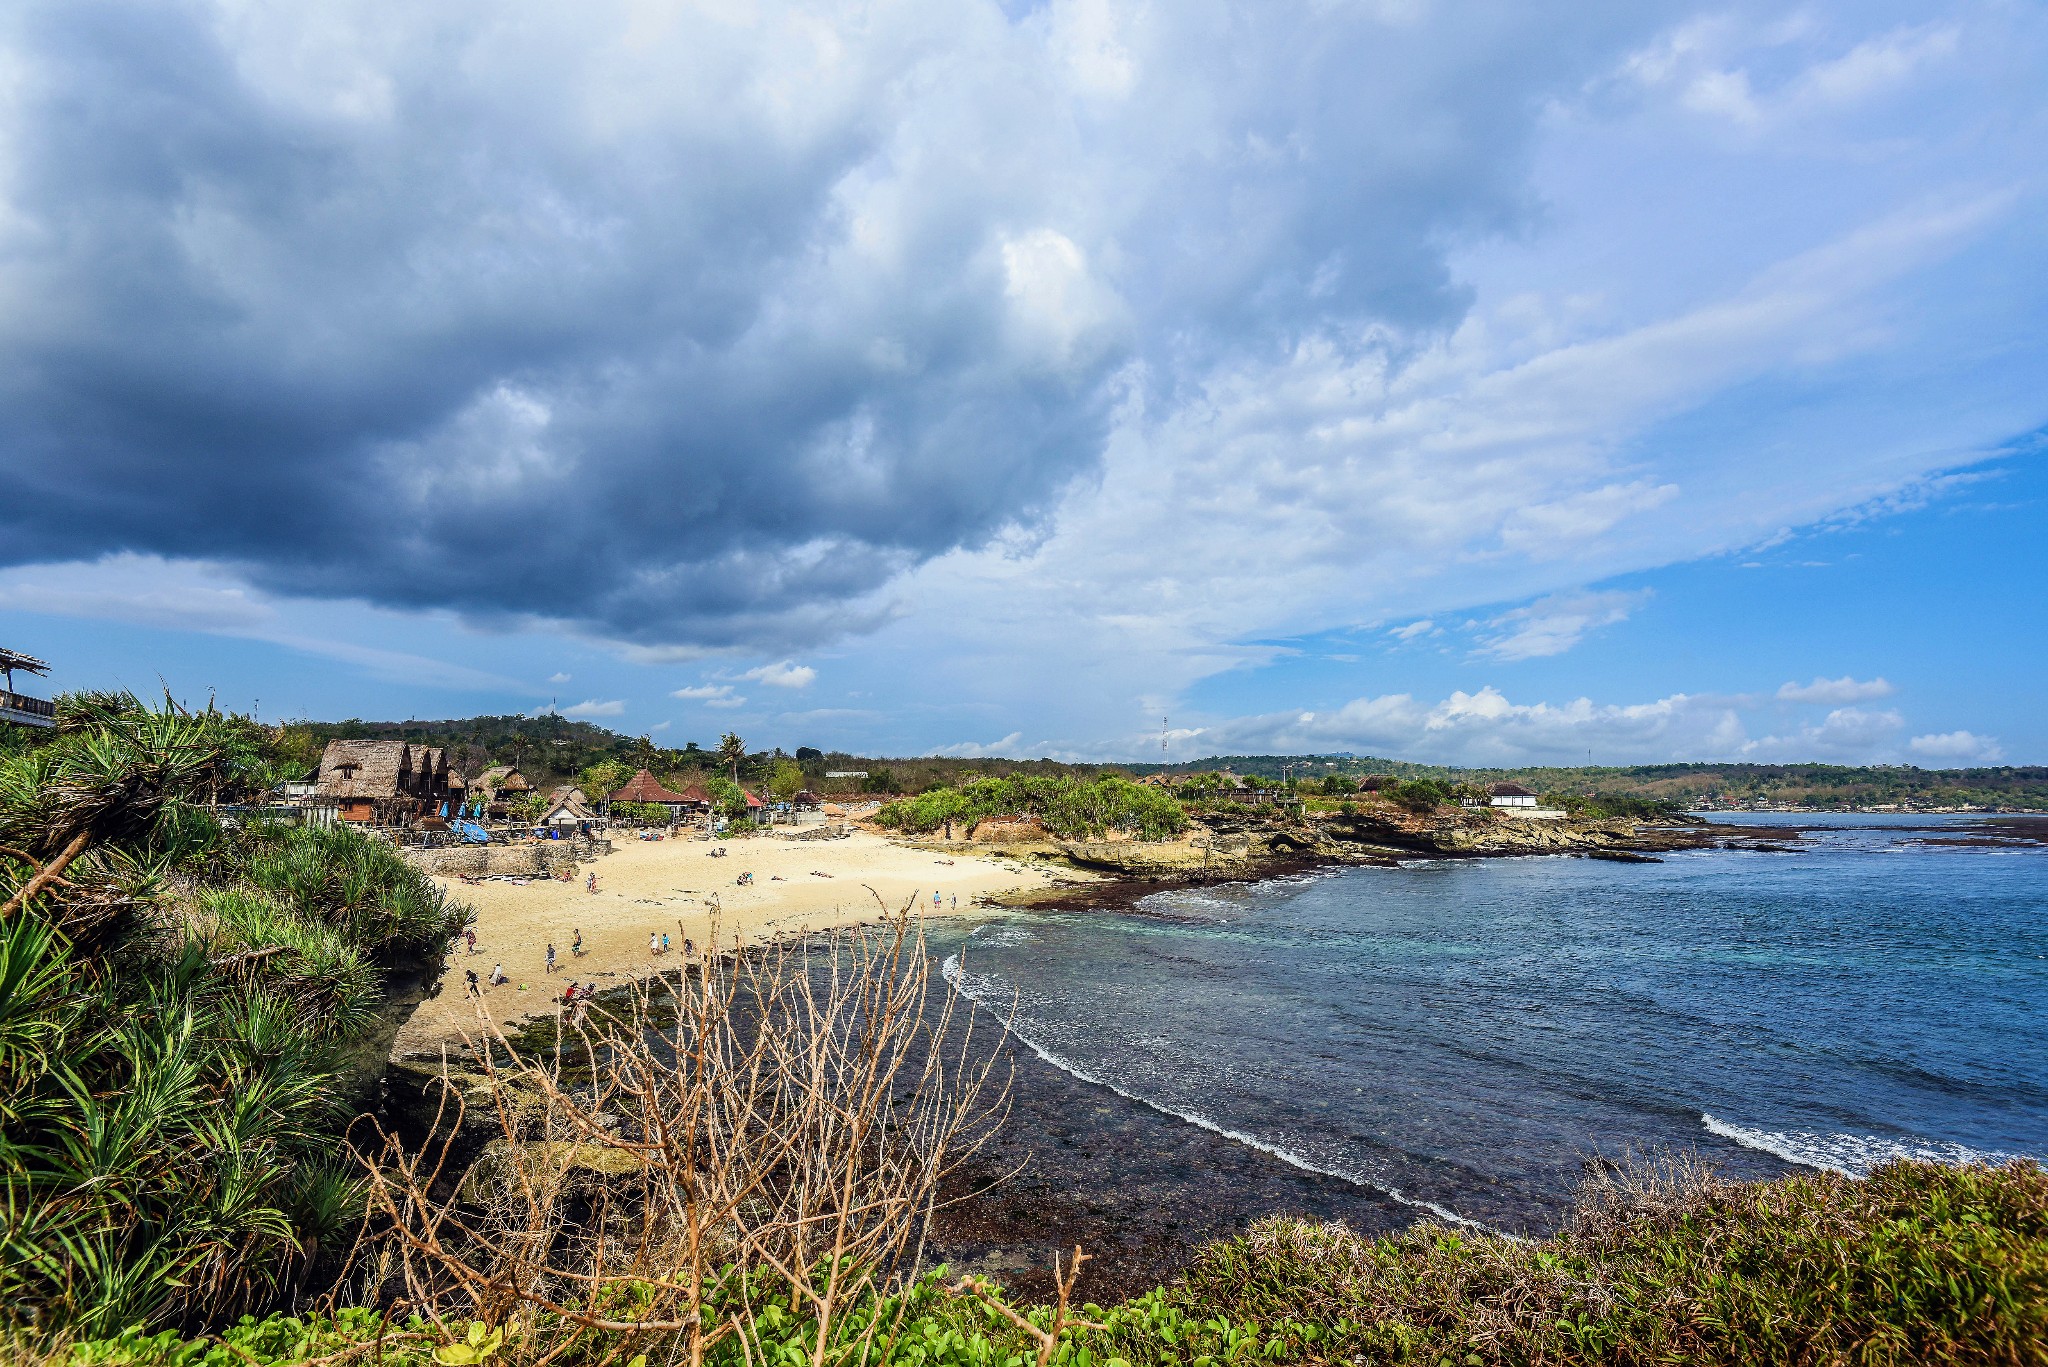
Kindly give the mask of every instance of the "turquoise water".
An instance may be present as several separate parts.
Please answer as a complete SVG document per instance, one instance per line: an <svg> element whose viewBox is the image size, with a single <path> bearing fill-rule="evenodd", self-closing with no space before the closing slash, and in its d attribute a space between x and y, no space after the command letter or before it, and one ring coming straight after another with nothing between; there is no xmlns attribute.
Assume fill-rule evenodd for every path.
<svg viewBox="0 0 2048 1367"><path fill-rule="evenodd" d="M1961 1160L2048 1152L2048 848L1928 843L1972 835L1966 821L1844 816L1811 823L1801 854L1696 851L1651 864L1532 858L1333 870L1275 882L1155 894L1133 911L1003 916L947 943L949 977L980 1002L1017 1010L1016 1035L1061 1069L1300 1165L1388 1191L1411 1205L1497 1228L1542 1229L1554 1223L1589 1157L1676 1146L1695 1148L1743 1176L1808 1165L1858 1173L1891 1154Z"/></svg>

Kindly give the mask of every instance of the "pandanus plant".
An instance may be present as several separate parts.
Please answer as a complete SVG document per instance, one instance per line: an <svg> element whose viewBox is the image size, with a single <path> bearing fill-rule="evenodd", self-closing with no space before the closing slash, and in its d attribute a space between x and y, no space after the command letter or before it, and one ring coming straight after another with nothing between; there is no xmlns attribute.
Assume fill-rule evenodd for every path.
<svg viewBox="0 0 2048 1367"><path fill-rule="evenodd" d="M205 849L218 831L203 808L248 786L261 769L249 727L218 712L188 713L168 701L162 710L146 708L126 694L70 694L60 705L55 741L0 765L0 869L2 921L41 899L56 904L53 919L76 935L113 919L127 900L121 893L149 875Z"/></svg>
<svg viewBox="0 0 2048 1367"><path fill-rule="evenodd" d="M392 851L357 832L248 825L225 831L212 810L263 785L256 729L221 713L145 708L128 694L66 697L54 736L0 750L0 1319L93 1334L140 1322L205 1322L260 1306L346 1237L362 1211L361 1181L343 1162L339 1051L374 1023L383 988L379 957L404 948L435 953L466 917Z"/></svg>

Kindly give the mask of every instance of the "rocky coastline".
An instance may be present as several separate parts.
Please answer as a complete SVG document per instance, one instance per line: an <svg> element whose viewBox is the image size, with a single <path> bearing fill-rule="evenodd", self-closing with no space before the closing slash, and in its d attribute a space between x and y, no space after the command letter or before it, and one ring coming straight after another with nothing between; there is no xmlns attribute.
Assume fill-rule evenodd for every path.
<svg viewBox="0 0 2048 1367"><path fill-rule="evenodd" d="M990 899L1011 907L1115 908L1162 888L1269 879L1328 865L1390 866L1415 860L1562 856L1651 863L1672 852L1715 849L1794 854L1803 835L1798 829L1721 824L1687 816L1653 822L1619 818L1525 818L1465 807L1417 814L1385 803L1355 811L1290 815L1278 811L1199 815L1192 830L1175 841L1018 839L1005 847L1010 857L1058 865L1077 876L1057 886Z"/></svg>

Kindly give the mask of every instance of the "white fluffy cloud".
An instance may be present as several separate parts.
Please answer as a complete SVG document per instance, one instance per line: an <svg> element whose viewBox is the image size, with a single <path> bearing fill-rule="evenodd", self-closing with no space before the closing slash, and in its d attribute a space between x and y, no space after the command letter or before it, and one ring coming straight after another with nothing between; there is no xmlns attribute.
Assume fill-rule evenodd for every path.
<svg viewBox="0 0 2048 1367"><path fill-rule="evenodd" d="M1233 753L1355 753L1470 766L1711 761L1866 763L1915 757L1960 763L1992 762L2000 755L1995 741L1965 731L1916 737L1900 749L1906 721L1898 711L1840 707L1788 727L1768 695L1675 694L1644 703L1599 703L1583 697L1564 703L1516 702L1491 685L1473 692L1457 691L1434 703L1403 694L1362 697L1328 711L1286 711L1231 719L1174 731L1171 742L1174 759ZM1158 741L1134 734L1115 747L1120 754L1143 754Z"/></svg>
<svg viewBox="0 0 2048 1367"><path fill-rule="evenodd" d="M1788 681L1777 690L1776 697L1783 701L1798 703L1845 704L1874 700L1890 696L1897 690L1883 677L1861 682L1848 675L1838 679L1819 677L1804 685Z"/></svg>
<svg viewBox="0 0 2048 1367"><path fill-rule="evenodd" d="M744 672L737 677L759 682L767 686L788 689L804 689L816 680L817 672L813 667L795 664L787 660L764 665Z"/></svg>
<svg viewBox="0 0 2048 1367"><path fill-rule="evenodd" d="M1728 699L1679 694L1643 704L1597 704L1585 697L1563 704L1513 702L1498 690L1488 686L1473 693L1455 691L1434 705L1404 694L1359 698L1333 711L1276 713L1227 721L1193 731L1175 746L1179 755L1268 751L1295 753L1348 751L1462 765L1505 766L1535 763L1586 763L1589 749L1595 762L1734 756L1749 741L1737 709Z"/></svg>
<svg viewBox="0 0 2048 1367"><path fill-rule="evenodd" d="M585 719L618 717L624 714L627 706L623 700L607 700L589 699L562 710L562 716Z"/></svg>
<svg viewBox="0 0 2048 1367"><path fill-rule="evenodd" d="M2002 758L2002 749L1994 737L1976 735L1966 729L1952 732L1915 736L1907 744L1915 756L1938 762L1944 761L1961 764L1993 764Z"/></svg>
<svg viewBox="0 0 2048 1367"><path fill-rule="evenodd" d="M736 693L732 686L727 684L705 684L680 688L672 691L670 696L688 702L695 702L705 707L720 709L734 709L747 705L747 698Z"/></svg>
<svg viewBox="0 0 2048 1367"><path fill-rule="evenodd" d="M1771 734L1742 746L1741 758L1775 762L1827 761L1842 763L1863 763L1896 756L1895 742L1906 723L1897 710L1873 711L1852 707L1841 707L1828 712L1820 722L1801 726L1783 734Z"/></svg>
<svg viewBox="0 0 2048 1367"><path fill-rule="evenodd" d="M1014 757L1022 753L1023 732L1017 731L996 740L984 743L964 742L936 748L932 753L961 758Z"/></svg>

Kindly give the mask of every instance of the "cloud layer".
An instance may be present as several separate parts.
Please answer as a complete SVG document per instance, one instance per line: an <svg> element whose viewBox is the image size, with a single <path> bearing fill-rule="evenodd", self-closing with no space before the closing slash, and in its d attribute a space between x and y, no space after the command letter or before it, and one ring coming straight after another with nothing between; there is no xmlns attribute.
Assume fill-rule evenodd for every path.
<svg viewBox="0 0 2048 1367"><path fill-rule="evenodd" d="M1472 692L1458 690L1434 704L1403 694L1361 697L1328 712L1291 711L1235 718L1181 731L1171 737L1174 758L1240 753L1361 753L1457 765L1510 767L1518 765L1703 761L1864 763L1908 758L1935 766L1993 762L2001 755L1996 740L1963 732L1915 737L1901 745L1906 723L1899 711L1837 706L1820 715L1786 716L1761 695L1672 695L1642 704L1597 703L1585 696L1566 703L1517 703L1491 685ZM1122 745L1126 753L1142 753L1143 740L1131 736Z"/></svg>
<svg viewBox="0 0 2048 1367"><path fill-rule="evenodd" d="M1456 323L1466 302L1445 265L1449 239L1521 217L1531 109L1649 30L1645 6L1594 3L1542 18L1517 5L1287 7L1062 0L1014 19L990 0L650 9L620 1L488 13L447 0L292 8L70 1L16 6L0 33L8 70L0 263L0 446L28 494L0 506L0 554L12 563L138 551L232 564L268 590L565 623L622 642L716 645L821 639L878 619L845 608L921 560L1037 521L1067 481L1097 465L1114 408L1142 391L1161 401L1216 364L1284 354L1308 337L1423 334Z"/></svg>

